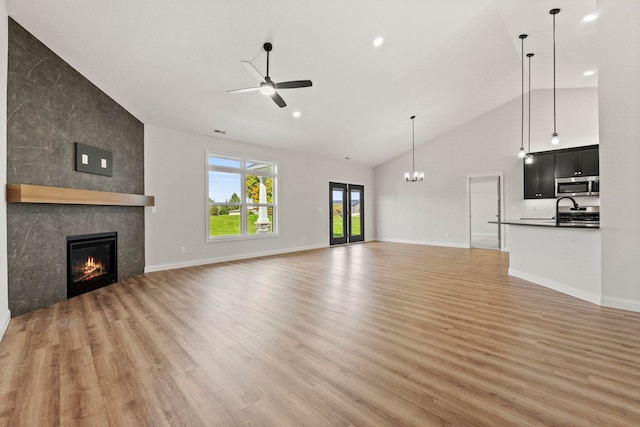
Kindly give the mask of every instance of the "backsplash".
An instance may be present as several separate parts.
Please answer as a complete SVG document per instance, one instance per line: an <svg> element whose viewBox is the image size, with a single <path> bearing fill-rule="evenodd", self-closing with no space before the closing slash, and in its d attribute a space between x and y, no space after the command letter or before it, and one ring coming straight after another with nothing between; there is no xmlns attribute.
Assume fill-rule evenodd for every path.
<svg viewBox="0 0 640 427"><path fill-rule="evenodd" d="M556 199L542 199L538 200L522 200L521 205L517 205L518 209L507 212L506 218L510 219L529 218L533 218L550 219L555 216L556 203ZM600 197L594 196L588 196L586 197L575 197L576 202L581 206L600 206ZM570 200L564 200L560 202L562 206L571 204Z"/></svg>

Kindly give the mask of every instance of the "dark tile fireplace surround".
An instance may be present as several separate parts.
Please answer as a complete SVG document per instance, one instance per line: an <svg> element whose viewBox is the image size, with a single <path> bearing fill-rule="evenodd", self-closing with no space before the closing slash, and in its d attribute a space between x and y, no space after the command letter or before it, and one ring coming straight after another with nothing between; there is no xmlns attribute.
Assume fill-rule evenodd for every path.
<svg viewBox="0 0 640 427"><path fill-rule="evenodd" d="M8 85L7 90L7 184L29 184L133 194L144 194L144 128L142 123L85 78L14 21L9 19ZM25 203L7 203L9 306L13 317L67 299L67 237L112 232L117 232L117 279L122 280L144 272L144 208L137 206L113 206ZM103 176L75 171L75 141L113 153L113 176Z"/></svg>

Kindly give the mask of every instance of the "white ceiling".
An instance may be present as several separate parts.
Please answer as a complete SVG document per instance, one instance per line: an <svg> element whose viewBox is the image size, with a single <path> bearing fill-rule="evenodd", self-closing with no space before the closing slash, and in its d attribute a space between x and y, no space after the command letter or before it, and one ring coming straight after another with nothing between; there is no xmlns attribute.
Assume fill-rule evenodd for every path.
<svg viewBox="0 0 640 427"><path fill-rule="evenodd" d="M581 18L596 11L595 0L335 0L313 1L287 0L135 0L7 0L9 15L144 123L341 160L349 156L356 164L376 166L411 149L411 115L415 115L416 146L423 143L520 95L520 33L527 33L525 52L533 52L533 88L552 88L552 7L563 9L557 17L557 87L596 87L597 76L583 77L583 71L596 68L596 22L584 23ZM261 46L267 41L273 43L269 73L275 81L311 79L314 87L278 91L289 105L281 109L261 93L227 94L227 90L256 85L239 61L250 60L263 74L266 70L266 55ZM385 43L376 49L372 43L376 36L384 36ZM228 132L223 136L212 133L215 128ZM296 109L302 113L300 119L291 117Z"/></svg>

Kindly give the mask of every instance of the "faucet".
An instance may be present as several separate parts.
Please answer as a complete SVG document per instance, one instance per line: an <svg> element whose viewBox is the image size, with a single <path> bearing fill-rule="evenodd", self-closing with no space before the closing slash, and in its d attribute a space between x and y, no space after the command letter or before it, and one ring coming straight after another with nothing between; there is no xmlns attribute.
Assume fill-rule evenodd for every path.
<svg viewBox="0 0 640 427"><path fill-rule="evenodd" d="M558 226L559 224L559 213L558 215L559 207L559 202L563 199L569 199L573 202L574 209L578 209L579 206L577 202L576 202L574 198L566 196L557 199L556 205L555 216L555 225Z"/></svg>

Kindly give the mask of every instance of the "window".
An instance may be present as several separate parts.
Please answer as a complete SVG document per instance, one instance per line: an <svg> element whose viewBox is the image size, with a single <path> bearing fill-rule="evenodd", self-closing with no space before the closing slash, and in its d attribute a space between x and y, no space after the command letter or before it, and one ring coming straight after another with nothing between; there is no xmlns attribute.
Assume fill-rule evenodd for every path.
<svg viewBox="0 0 640 427"><path fill-rule="evenodd" d="M241 159L207 153L207 240L212 241L269 236L276 235L276 180L277 166L275 162Z"/></svg>

